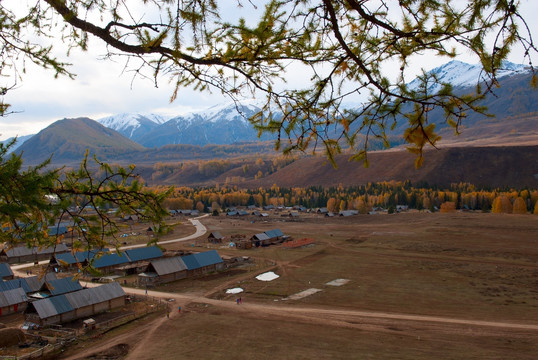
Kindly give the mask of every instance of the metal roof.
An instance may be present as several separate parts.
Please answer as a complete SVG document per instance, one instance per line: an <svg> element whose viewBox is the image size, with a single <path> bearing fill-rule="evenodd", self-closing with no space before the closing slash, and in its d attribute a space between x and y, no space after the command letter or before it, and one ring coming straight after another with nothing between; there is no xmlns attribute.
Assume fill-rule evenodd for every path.
<svg viewBox="0 0 538 360"><path fill-rule="evenodd" d="M187 270L187 267L181 257L172 257L170 258L165 258L151 261L150 265L155 271L159 276L165 275L182 271Z"/></svg>
<svg viewBox="0 0 538 360"><path fill-rule="evenodd" d="M12 271L10 266L6 263L0 263L0 281L3 277L7 277L12 276L14 275Z"/></svg>
<svg viewBox="0 0 538 360"><path fill-rule="evenodd" d="M0 307L5 307L26 302L28 298L27 297L25 291L21 288L16 288L14 289L9 290L1 292L0 293Z"/></svg>
<svg viewBox="0 0 538 360"><path fill-rule="evenodd" d="M55 253L59 253L68 251L68 247L62 243L57 245L54 247L45 247L47 248L39 247L35 247L29 248L24 245L6 249L3 250L7 256L11 258L16 257L35 255L51 254Z"/></svg>
<svg viewBox="0 0 538 360"><path fill-rule="evenodd" d="M260 234L255 234L253 237L254 239L262 241L264 240L268 240L269 238L266 233L258 233Z"/></svg>
<svg viewBox="0 0 538 360"><path fill-rule="evenodd" d="M211 232L208 237L212 237L216 239L222 239L224 238L221 234L220 232L216 231L212 232Z"/></svg>
<svg viewBox="0 0 538 360"><path fill-rule="evenodd" d="M138 248L127 250L125 252L130 260L131 262L147 260L159 258L163 256L163 252L159 247L155 246L150 246L152 247Z"/></svg>
<svg viewBox="0 0 538 360"><path fill-rule="evenodd" d="M129 261L128 257L124 254L112 253L108 253L110 254L97 255L92 259L93 263L92 264L94 268L99 268L118 265L128 263Z"/></svg>
<svg viewBox="0 0 538 360"><path fill-rule="evenodd" d="M84 263L84 262L94 258L98 254L106 254L109 250L107 247L102 249L95 249L82 251L71 253L55 254L55 258L57 263L61 264L63 263L68 265L72 265L77 263Z"/></svg>
<svg viewBox="0 0 538 360"><path fill-rule="evenodd" d="M33 276L25 278L22 278L4 281L0 281L0 292L14 289L21 288L27 293L39 291L45 280L49 281L55 279L56 277L54 273L47 273L43 279L37 276Z"/></svg>
<svg viewBox="0 0 538 360"><path fill-rule="evenodd" d="M57 314L61 314L74 310L72 306L69 302L65 295L57 295L59 296L55 296L48 298L48 299L53 305L56 310Z"/></svg>
<svg viewBox="0 0 538 360"><path fill-rule="evenodd" d="M57 279L50 281L46 281L42 288L47 290L54 296L67 293L81 290L82 288L78 280L77 280L72 277L66 277L68 278Z"/></svg>
<svg viewBox="0 0 538 360"><path fill-rule="evenodd" d="M269 230L264 233L270 238L274 238L279 237L285 236L284 235L280 229L272 229L274 230Z"/></svg>
<svg viewBox="0 0 538 360"><path fill-rule="evenodd" d="M26 278L22 278L20 279L16 279L5 281L0 282L0 291L5 291L12 290L17 288L21 288L27 293L32 291L28 285L27 280Z"/></svg>
<svg viewBox="0 0 538 360"><path fill-rule="evenodd" d="M182 259L186 266L188 270L194 270L199 268L202 267L199 263L197 257L195 257L195 254L190 254L192 255L183 256Z"/></svg>
<svg viewBox="0 0 538 360"><path fill-rule="evenodd" d="M58 311L56 309L54 305L50 299L52 298L48 298L46 299L38 300L30 303L29 307L31 308L33 307L38 315L40 319L45 319L53 316L58 315Z"/></svg>
<svg viewBox="0 0 538 360"><path fill-rule="evenodd" d="M115 282L107 284L70 293L64 295L74 309L76 309L107 301L124 296L125 292L119 284Z"/></svg>
<svg viewBox="0 0 538 360"><path fill-rule="evenodd" d="M196 258L201 267L217 264L220 263L224 262L223 261L219 254L218 254L216 250L212 250L206 252L195 254L194 255Z"/></svg>
<svg viewBox="0 0 538 360"><path fill-rule="evenodd" d="M198 268L216 264L218 263L222 263L223 261L215 249L210 251L184 256L183 255L182 259L186 266L188 270L193 270Z"/></svg>

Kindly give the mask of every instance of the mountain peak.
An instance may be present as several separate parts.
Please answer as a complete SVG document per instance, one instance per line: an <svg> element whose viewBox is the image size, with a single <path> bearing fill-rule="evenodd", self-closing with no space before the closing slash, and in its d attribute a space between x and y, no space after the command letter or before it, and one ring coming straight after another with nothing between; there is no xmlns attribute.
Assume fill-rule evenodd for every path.
<svg viewBox="0 0 538 360"><path fill-rule="evenodd" d="M429 92L435 92L439 90L443 83L448 83L455 87L464 87L475 86L479 83L488 80L480 64L470 64L457 60L453 60L443 65L435 68L426 73L435 75L438 79L438 83L433 83L429 87ZM524 73L529 71L529 67L522 64L517 64L505 61L499 69L496 74L497 79L518 74ZM417 89L420 83L419 79L415 79L408 84L409 89L413 90Z"/></svg>

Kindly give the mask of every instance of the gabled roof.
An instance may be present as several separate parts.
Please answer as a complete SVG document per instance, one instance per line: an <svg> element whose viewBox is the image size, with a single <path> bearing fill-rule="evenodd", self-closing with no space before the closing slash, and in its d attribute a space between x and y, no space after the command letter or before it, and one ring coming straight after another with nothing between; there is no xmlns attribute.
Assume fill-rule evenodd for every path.
<svg viewBox="0 0 538 360"><path fill-rule="evenodd" d="M71 253L55 254L56 261L60 264L64 263L68 265L72 265L76 263L83 263L94 258L98 254L103 254L103 255L109 251L108 247L101 249L97 249L87 250Z"/></svg>
<svg viewBox="0 0 538 360"><path fill-rule="evenodd" d="M181 257L172 257L170 258L165 258L151 261L149 268L153 268L158 275L160 276L187 270L187 267L183 261Z"/></svg>
<svg viewBox="0 0 538 360"><path fill-rule="evenodd" d="M159 258L163 256L163 252L159 247L155 246L150 246L152 247L137 248L124 251L131 262L147 260Z"/></svg>
<svg viewBox="0 0 538 360"><path fill-rule="evenodd" d="M121 286L116 281L96 287L86 289L75 292L70 293L60 296L65 296L68 301L74 309L76 309L107 301L124 296L125 293Z"/></svg>
<svg viewBox="0 0 538 360"><path fill-rule="evenodd" d="M56 275L53 273L47 273L44 277L34 276L4 281L0 281L0 291L4 291L11 290L17 288L21 288L27 293L39 291L44 282L56 279Z"/></svg>
<svg viewBox="0 0 538 360"><path fill-rule="evenodd" d="M93 261L93 267L97 269L99 268L111 266L124 264L129 262L129 261L128 257L124 254L112 253L108 253L110 254L105 254L100 256L99 258L97 255Z"/></svg>
<svg viewBox="0 0 538 360"><path fill-rule="evenodd" d="M280 229L272 229L274 230L269 230L264 233L270 238L274 238L279 237L285 236L284 235Z"/></svg>
<svg viewBox="0 0 538 360"><path fill-rule="evenodd" d="M269 238L266 233L258 233L260 234L255 234L253 237L253 239L259 240L261 241L266 240L270 239Z"/></svg>
<svg viewBox="0 0 538 360"><path fill-rule="evenodd" d="M41 288L41 290L48 290L52 296L54 296L71 292L82 290L82 286L80 285L79 281L71 277L66 277L68 278L57 279L45 282Z"/></svg>
<svg viewBox="0 0 538 360"><path fill-rule="evenodd" d="M65 244L61 243L56 245L55 247L48 247L44 248L42 247L35 247L29 248L24 245L11 248L3 249L1 252L10 258L25 256L49 254L65 252L69 250Z"/></svg>
<svg viewBox="0 0 538 360"><path fill-rule="evenodd" d="M10 266L6 263L0 263L0 280L5 277L9 277L14 275L12 271Z"/></svg>
<svg viewBox="0 0 538 360"><path fill-rule="evenodd" d="M0 293L0 307L5 307L26 302L27 301L27 297L25 291L21 288L16 288L14 289L9 290L1 292Z"/></svg>
<svg viewBox="0 0 538 360"><path fill-rule="evenodd" d="M43 319L84 307L107 301L124 296L125 293L119 284L115 282L107 284L98 287L86 289L35 301L30 304L36 311L39 317Z"/></svg>
<svg viewBox="0 0 538 360"><path fill-rule="evenodd" d="M182 259L186 266L188 270L194 270L199 268L216 264L224 262L218 254L216 250L211 250L211 251L183 256Z"/></svg>
<svg viewBox="0 0 538 360"><path fill-rule="evenodd" d="M208 237L211 238L220 239L224 239L224 235L223 237L220 232L214 231L215 232L211 232Z"/></svg>
<svg viewBox="0 0 538 360"><path fill-rule="evenodd" d="M195 256L198 262L202 267L216 264L224 262L216 250L212 250L210 251L204 252L192 255Z"/></svg>

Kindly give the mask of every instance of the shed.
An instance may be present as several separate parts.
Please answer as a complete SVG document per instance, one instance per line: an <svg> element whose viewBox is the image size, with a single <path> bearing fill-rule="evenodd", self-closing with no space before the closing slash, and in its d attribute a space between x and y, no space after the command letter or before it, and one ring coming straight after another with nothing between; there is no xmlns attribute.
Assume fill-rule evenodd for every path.
<svg viewBox="0 0 538 360"><path fill-rule="evenodd" d="M142 286L157 285L155 284L166 283L185 278L187 275L187 267L179 255L178 257L164 258L151 261L146 270L138 276L139 282Z"/></svg>
<svg viewBox="0 0 538 360"><path fill-rule="evenodd" d="M0 280L10 280L14 278L14 275L10 266L6 263L0 263Z"/></svg>
<svg viewBox="0 0 538 360"><path fill-rule="evenodd" d="M27 299L26 293L23 288L16 288L0 292L0 316L14 313L25 310L28 298Z"/></svg>
<svg viewBox="0 0 538 360"><path fill-rule="evenodd" d="M27 246L23 245L10 248L5 248L0 251L0 259L9 263L21 263L25 262L38 261L50 259L51 255L56 254L64 253L70 251L64 243L55 245L54 247L45 247L47 248L34 247L28 248Z"/></svg>
<svg viewBox="0 0 538 360"><path fill-rule="evenodd" d="M216 232L211 232L208 236L208 242L213 243L222 243L225 238L226 237L222 236L220 232L218 232L214 231Z"/></svg>
<svg viewBox="0 0 538 360"><path fill-rule="evenodd" d="M270 244L270 240L268 236L264 233L259 233L252 236L251 241L254 245L258 247L264 245L268 245Z"/></svg>
<svg viewBox="0 0 538 360"><path fill-rule="evenodd" d="M215 249L210 251L184 256L183 255L182 259L187 268L189 275L195 275L209 272L219 270L223 268L224 263L222 259Z"/></svg>
<svg viewBox="0 0 538 360"><path fill-rule="evenodd" d="M42 326L68 322L79 318L88 317L101 312L107 311L125 304L125 293L118 283L114 282L97 287L86 289L31 302L25 312L27 320Z"/></svg>

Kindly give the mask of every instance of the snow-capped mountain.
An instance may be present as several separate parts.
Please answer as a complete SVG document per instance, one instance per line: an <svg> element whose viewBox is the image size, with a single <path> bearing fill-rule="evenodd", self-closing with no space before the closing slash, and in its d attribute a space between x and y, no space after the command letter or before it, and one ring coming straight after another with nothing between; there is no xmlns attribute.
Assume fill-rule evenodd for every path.
<svg viewBox="0 0 538 360"><path fill-rule="evenodd" d="M435 76L438 82L433 82L428 88L429 93L436 92L441 89L443 83L450 83L454 88L458 87L462 88L465 87L476 86L478 83L486 81L488 79L481 66L477 64L470 64L455 60L453 60L439 67L433 69L427 73ZM496 73L497 79L524 73L529 72L529 67L521 64L516 64L506 61L503 65ZM417 90L420 83L418 78L408 83L409 90Z"/></svg>
<svg viewBox="0 0 538 360"><path fill-rule="evenodd" d="M228 103L215 105L204 110L166 119L157 115L122 114L98 120L101 124L114 130L146 147L159 147L170 144L187 144L204 146L210 144L215 144L219 145L262 140L272 140L276 137L272 134L264 134L258 139L258 133L247 119L261 110L263 103L259 100L243 100L239 103ZM482 103L489 108L496 111L491 112L499 117L512 116L525 111L537 111L533 105L521 105L522 98L513 99L514 89L528 83L526 74L529 70L528 66L505 62L502 68L498 70L497 75L499 82L504 84L501 88L495 90L497 96L488 96ZM437 81L432 83L428 90L430 93L439 90L443 83L451 83L455 91L466 91L464 87L475 86L480 81L485 79L485 75L482 71L480 65L467 64L460 61L452 61L444 65L431 70L428 74L435 75ZM432 122L440 121L440 126L445 125L443 114L431 113ZM469 124L481 119L483 115L471 113L465 123ZM416 79L407 84L409 89L418 89L420 80ZM408 122L401 120L401 126L396 128L396 132L401 132Z"/></svg>
<svg viewBox="0 0 538 360"><path fill-rule="evenodd" d="M139 143L147 147L157 147L168 144L191 144L195 145L220 144L230 144L240 142L256 141L260 139L257 132L247 119L262 110L255 101L245 101L240 104L231 103L223 104L219 104L202 111L193 112L185 115L175 117L149 131ZM271 135L263 135L261 140L272 139Z"/></svg>
<svg viewBox="0 0 538 360"><path fill-rule="evenodd" d="M137 141L148 132L159 125L169 120L161 115L153 114L144 115L131 113L123 113L121 114L115 115L99 119L96 121L104 126L114 130L126 137L132 140Z"/></svg>

